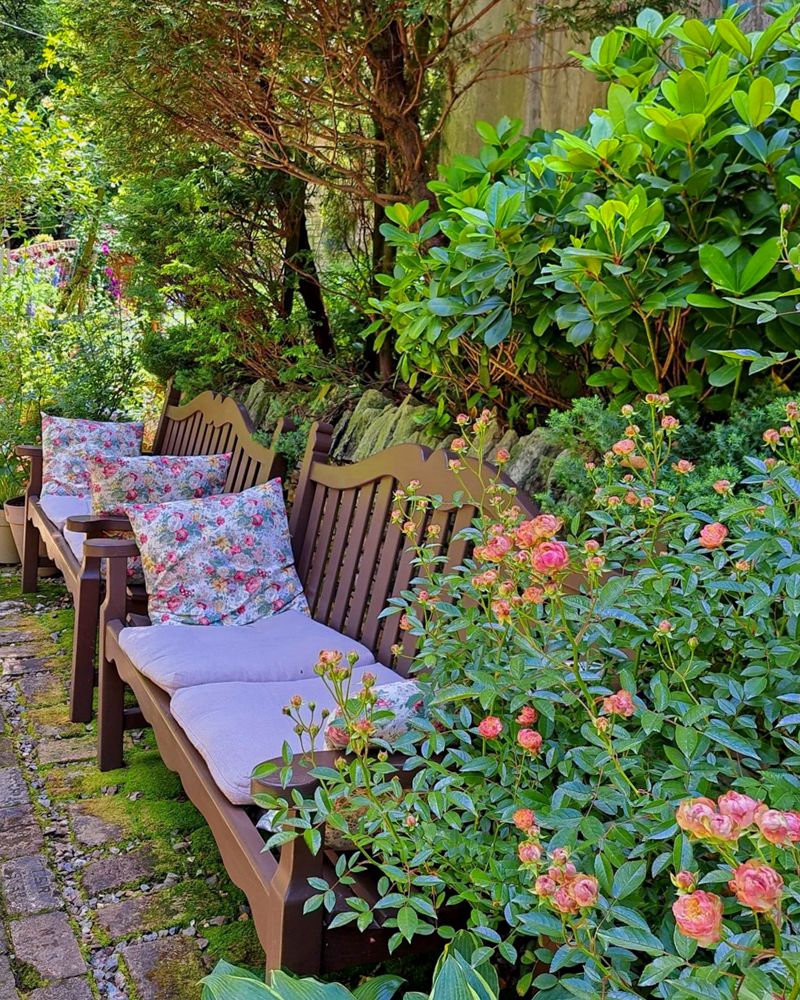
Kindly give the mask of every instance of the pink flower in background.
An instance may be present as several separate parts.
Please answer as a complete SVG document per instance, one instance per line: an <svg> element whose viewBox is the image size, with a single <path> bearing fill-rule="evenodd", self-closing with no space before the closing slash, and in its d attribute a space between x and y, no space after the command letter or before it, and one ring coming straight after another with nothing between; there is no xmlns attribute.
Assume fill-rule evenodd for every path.
<svg viewBox="0 0 800 1000"><path fill-rule="evenodd" d="M567 889L562 887L558 889L552 897L552 902L555 908L560 912L564 914L571 915L577 914L578 910L578 905L576 901L570 894Z"/></svg>
<svg viewBox="0 0 800 1000"><path fill-rule="evenodd" d="M676 813L676 821L681 829L697 837L705 836L708 824L716 813L715 803L711 799L703 797L681 800Z"/></svg>
<svg viewBox="0 0 800 1000"><path fill-rule="evenodd" d="M624 689L614 694L603 698L602 707L605 713L611 715L619 715L625 717L630 717L634 715L636 710L631 694Z"/></svg>
<svg viewBox="0 0 800 1000"><path fill-rule="evenodd" d="M689 893L695 889L697 882L697 874L685 870L681 870L671 879L678 889Z"/></svg>
<svg viewBox="0 0 800 1000"><path fill-rule="evenodd" d="M592 906L597 902L598 896L598 884L597 879L592 876L580 874L576 876L570 885L568 890L570 894L580 909Z"/></svg>
<svg viewBox="0 0 800 1000"><path fill-rule="evenodd" d="M730 790L719 798L717 804L720 813L731 817L740 828L745 828L753 824L756 811L762 803L750 797Z"/></svg>
<svg viewBox="0 0 800 1000"><path fill-rule="evenodd" d="M562 542L554 541L544 541L533 551L531 559L533 567L537 572L547 575L552 575L564 569L569 563L569 556L567 548Z"/></svg>
<svg viewBox="0 0 800 1000"><path fill-rule="evenodd" d="M781 900L784 884L782 877L770 866L756 859L751 859L736 868L729 886L742 904L757 912L767 913L780 910Z"/></svg>
<svg viewBox="0 0 800 1000"><path fill-rule="evenodd" d="M699 539L701 546L709 550L715 549L721 546L725 540L728 534L728 529L722 524L718 522L714 522L703 527L700 532Z"/></svg>
<svg viewBox="0 0 800 1000"><path fill-rule="evenodd" d="M536 880L534 887L534 894L545 897L551 897L557 890L558 886L555 880L548 875L541 875Z"/></svg>
<svg viewBox="0 0 800 1000"><path fill-rule="evenodd" d="M518 852L518 856L521 863L526 864L536 863L541 859L543 852L540 845L536 843L524 843L519 845Z"/></svg>
<svg viewBox="0 0 800 1000"><path fill-rule="evenodd" d="M682 934L697 941L704 948L720 940L722 927L723 906L721 898L714 894L700 890L679 897L671 906L678 928Z"/></svg>
<svg viewBox="0 0 800 1000"><path fill-rule="evenodd" d="M531 706L523 706L520 710L519 714L516 719L517 722L524 725L531 725L535 723L538 717L536 709Z"/></svg>
<svg viewBox="0 0 800 1000"><path fill-rule="evenodd" d="M481 736L488 739L493 739L499 737L502 733L504 728L502 722L499 718L492 716L487 716L478 724L478 730Z"/></svg>
<svg viewBox="0 0 800 1000"><path fill-rule="evenodd" d="M622 439L613 444L611 449L614 454L622 456L631 454L635 450L636 446L635 442L629 439Z"/></svg>
<svg viewBox="0 0 800 1000"><path fill-rule="evenodd" d="M535 826L535 815L532 809L525 808L521 808L516 810L513 816L514 825L521 830L528 830Z"/></svg>
<svg viewBox="0 0 800 1000"><path fill-rule="evenodd" d="M761 807L756 811L755 818L756 825L764 838L769 842L776 845L783 844L789 837L789 823L784 813L778 810Z"/></svg>
<svg viewBox="0 0 800 1000"><path fill-rule="evenodd" d="M520 730L517 737L518 742L520 746L534 754L537 754L541 748L543 741L542 736L534 730L527 728Z"/></svg>

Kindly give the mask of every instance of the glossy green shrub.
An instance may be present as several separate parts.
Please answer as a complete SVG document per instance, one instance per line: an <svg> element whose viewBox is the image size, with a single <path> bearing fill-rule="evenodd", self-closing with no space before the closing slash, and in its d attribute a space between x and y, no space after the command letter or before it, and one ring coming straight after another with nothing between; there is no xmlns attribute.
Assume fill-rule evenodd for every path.
<svg viewBox="0 0 800 1000"><path fill-rule="evenodd" d="M557 132L520 139L520 122L477 123L485 144L478 157L456 156L431 188L441 207L425 220L426 206L394 206L383 231L398 253L383 299L371 303L381 315L371 329L394 333L402 376L413 384L421 379L456 400L482 395L509 409L513 420L532 405L562 405L588 385L624 402L639 392L667 391L695 407L725 410L750 379L738 361L714 352L746 349L794 351L800 344L794 273L786 264L797 245L800 101L795 96L800 72L800 27L796 5L781 12L763 32L743 33L743 13L733 6L712 23L644 10L633 27L619 28L594 42L582 64L610 84L606 102L579 133ZM790 291L765 314L763 299Z"/></svg>

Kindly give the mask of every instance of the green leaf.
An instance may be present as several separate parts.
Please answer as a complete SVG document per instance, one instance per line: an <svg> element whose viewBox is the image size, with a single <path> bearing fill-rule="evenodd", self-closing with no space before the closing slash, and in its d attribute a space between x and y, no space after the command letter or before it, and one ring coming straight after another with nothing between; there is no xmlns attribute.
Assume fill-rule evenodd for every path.
<svg viewBox="0 0 800 1000"><path fill-rule="evenodd" d="M353 990L353 996L358 1000L390 1000L405 981L402 977L387 974L373 978L360 985Z"/></svg>
<svg viewBox="0 0 800 1000"><path fill-rule="evenodd" d="M672 955L663 955L655 959L643 969L638 985L643 986L648 986L655 985L661 982L677 969L684 965L685 961L681 957Z"/></svg>
<svg viewBox="0 0 800 1000"><path fill-rule="evenodd" d="M746 293L770 273L780 256L781 250L780 240L776 237L764 242L749 259L742 273L738 291L742 293Z"/></svg>
<svg viewBox="0 0 800 1000"><path fill-rule="evenodd" d="M397 921L398 927L402 935L410 942L419 925L419 920L417 912L414 908L409 905L405 905L398 910L397 917Z"/></svg>
<svg viewBox="0 0 800 1000"><path fill-rule="evenodd" d="M600 937L609 944L637 951L643 951L649 954L659 955L664 954L664 948L660 940L650 932L639 928L631 927L617 927L606 930L598 931Z"/></svg>
<svg viewBox="0 0 800 1000"><path fill-rule="evenodd" d="M619 867L614 876L612 886L612 895L618 899L624 899L635 891L644 881L647 870L647 861L627 861Z"/></svg>
<svg viewBox="0 0 800 1000"><path fill-rule="evenodd" d="M729 291L737 291L735 275L733 268L724 254L719 248L710 244L704 244L699 251L699 260L701 268L715 285Z"/></svg>
<svg viewBox="0 0 800 1000"><path fill-rule="evenodd" d="M713 720L704 731L704 735L724 747L744 756L759 760L761 760L755 748L751 743L717 720Z"/></svg>

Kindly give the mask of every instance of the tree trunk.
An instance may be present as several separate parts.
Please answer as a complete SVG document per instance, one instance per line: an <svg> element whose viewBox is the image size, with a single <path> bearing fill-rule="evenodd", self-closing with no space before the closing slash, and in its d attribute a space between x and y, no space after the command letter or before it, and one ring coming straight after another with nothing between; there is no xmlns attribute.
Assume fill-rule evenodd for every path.
<svg viewBox="0 0 800 1000"><path fill-rule="evenodd" d="M335 345L319 280L315 261L308 234L306 211L304 206L300 220L298 239L298 260L300 267L298 287L308 314L315 343L323 354L329 357L335 355Z"/></svg>

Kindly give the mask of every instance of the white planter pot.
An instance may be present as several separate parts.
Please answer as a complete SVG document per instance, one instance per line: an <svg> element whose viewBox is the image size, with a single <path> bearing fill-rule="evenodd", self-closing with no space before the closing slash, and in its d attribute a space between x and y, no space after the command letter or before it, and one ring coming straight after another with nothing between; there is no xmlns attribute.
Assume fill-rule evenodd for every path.
<svg viewBox="0 0 800 1000"><path fill-rule="evenodd" d="M2 523L6 524L12 535L17 558L5 560L0 557L0 562L15 563L21 562L23 547L25 512L25 497L19 497L6 501L0 514ZM55 568L40 568L38 574L40 578L58 575L59 571ZM43 542L40 542L40 555L46 556L47 552Z"/></svg>

